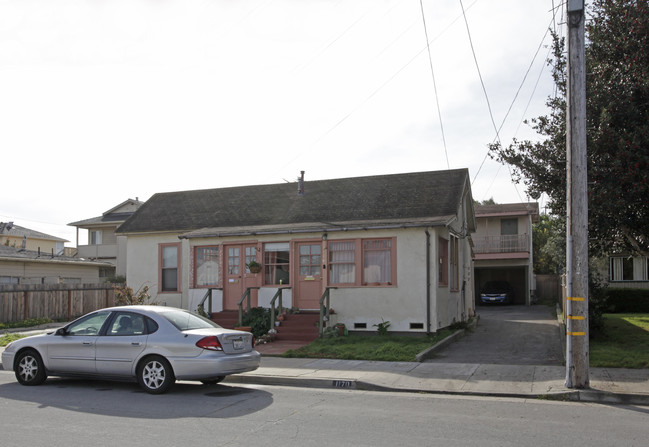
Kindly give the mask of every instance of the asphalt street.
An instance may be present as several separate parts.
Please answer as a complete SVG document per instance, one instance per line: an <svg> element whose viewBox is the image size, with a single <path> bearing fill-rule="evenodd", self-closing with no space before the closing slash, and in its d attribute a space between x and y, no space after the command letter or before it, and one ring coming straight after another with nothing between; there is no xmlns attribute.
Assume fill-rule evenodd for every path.
<svg viewBox="0 0 649 447"><path fill-rule="evenodd" d="M565 402L467 396L444 396L424 394L299 388L276 386L229 384L210 386L180 381L171 393L163 395L149 395L139 390L137 384L52 378L41 387L25 387L17 384L10 372L0 371L0 416L3 445L57 446L84 445L174 446L189 444L193 446L275 445L290 446L393 446L397 445L454 446L511 446L568 445L572 447L589 446L645 446L649 433L647 408L628 406L612 406Z"/></svg>

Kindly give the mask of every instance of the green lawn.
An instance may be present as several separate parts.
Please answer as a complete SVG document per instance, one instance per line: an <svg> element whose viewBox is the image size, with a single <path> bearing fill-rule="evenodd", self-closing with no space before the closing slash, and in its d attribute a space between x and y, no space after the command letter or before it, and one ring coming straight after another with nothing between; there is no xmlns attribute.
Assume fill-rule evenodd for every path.
<svg viewBox="0 0 649 447"><path fill-rule="evenodd" d="M590 340L590 367L598 367L643 368L649 368L649 314L605 314L605 335Z"/></svg>
<svg viewBox="0 0 649 447"><path fill-rule="evenodd" d="M17 340L24 337L24 335L16 334L10 334L8 333L1 336L0 337L0 347L4 347L11 342L15 340Z"/></svg>
<svg viewBox="0 0 649 447"><path fill-rule="evenodd" d="M285 357L323 358L354 360L387 361L416 361L416 355L454 332L450 330L442 330L436 335L422 337L387 335L382 336L374 335L355 335L318 339L306 346L295 350L290 350L282 355Z"/></svg>

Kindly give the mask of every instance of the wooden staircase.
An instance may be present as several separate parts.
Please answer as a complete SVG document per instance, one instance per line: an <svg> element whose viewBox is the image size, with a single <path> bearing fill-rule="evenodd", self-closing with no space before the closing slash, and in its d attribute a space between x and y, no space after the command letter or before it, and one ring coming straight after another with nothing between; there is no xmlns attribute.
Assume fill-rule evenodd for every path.
<svg viewBox="0 0 649 447"><path fill-rule="evenodd" d="M296 314L286 314L284 321L281 321L280 326L275 327L277 333L276 340L287 341L299 341L310 342L318 338L319 333L317 324L319 320L319 312L314 312L303 311ZM225 328L234 329L238 322L238 311L229 311L225 311L212 313L211 318L216 323Z"/></svg>
<svg viewBox="0 0 649 447"><path fill-rule="evenodd" d="M280 326L274 327L277 331L276 340L287 341L299 341L310 342L318 338L319 332L317 324L319 320L319 313L315 312L305 312L303 311L297 314L286 314L284 321L281 321Z"/></svg>
<svg viewBox="0 0 649 447"><path fill-rule="evenodd" d="M234 310L234 311L227 310L220 312L213 312L211 315L211 320L224 328L230 329L234 329L238 324L238 311Z"/></svg>

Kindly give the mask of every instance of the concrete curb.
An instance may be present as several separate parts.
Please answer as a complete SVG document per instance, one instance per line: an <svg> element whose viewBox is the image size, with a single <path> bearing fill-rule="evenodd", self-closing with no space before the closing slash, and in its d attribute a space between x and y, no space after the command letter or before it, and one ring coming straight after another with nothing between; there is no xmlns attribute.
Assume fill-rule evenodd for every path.
<svg viewBox="0 0 649 447"><path fill-rule="evenodd" d="M450 396L465 396L544 400L591 403L615 405L628 405L649 406L649 395L625 394L616 394L593 390L575 390L561 391L545 394L497 392L431 390L415 388L404 388L384 386L358 380L303 378L269 376L233 375L227 377L223 383L230 383L260 385L328 389L343 389L365 391L405 393L428 394Z"/></svg>
<svg viewBox="0 0 649 447"><path fill-rule="evenodd" d="M433 357L435 352L445 347L454 342L465 335L467 330L473 330L477 327L479 320L479 315L476 315L468 324L466 329L460 329L444 339L432 346L426 349L420 353L416 355L416 361L420 363Z"/></svg>

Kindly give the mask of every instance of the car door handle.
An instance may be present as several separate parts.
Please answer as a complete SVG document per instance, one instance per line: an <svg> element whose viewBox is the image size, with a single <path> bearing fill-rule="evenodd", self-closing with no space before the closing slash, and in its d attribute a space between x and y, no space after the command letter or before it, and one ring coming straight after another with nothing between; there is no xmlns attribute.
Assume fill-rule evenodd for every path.
<svg viewBox="0 0 649 447"><path fill-rule="evenodd" d="M139 342L132 342L131 345L134 346L139 346L142 344Z"/></svg>
<svg viewBox="0 0 649 447"><path fill-rule="evenodd" d="M93 344L92 342L83 342L82 344L85 346L89 346Z"/></svg>

